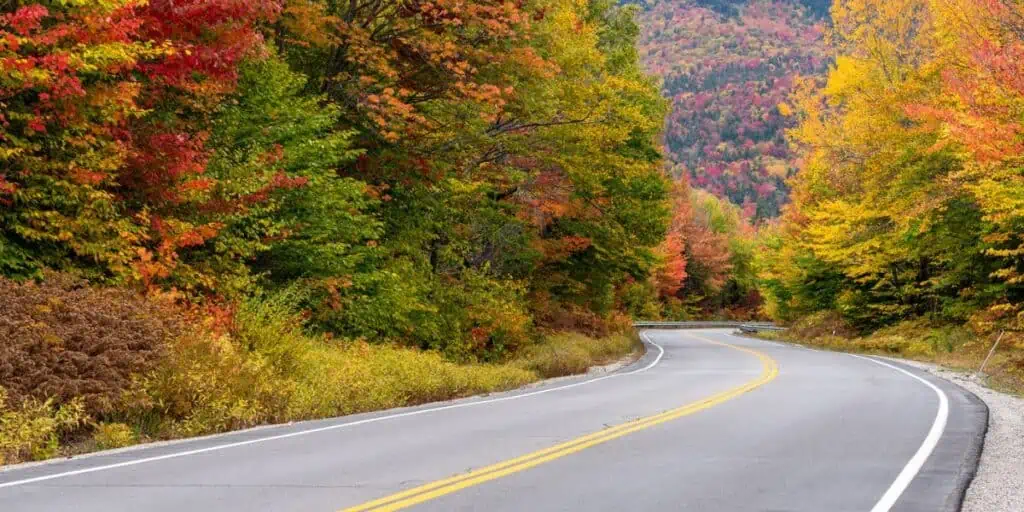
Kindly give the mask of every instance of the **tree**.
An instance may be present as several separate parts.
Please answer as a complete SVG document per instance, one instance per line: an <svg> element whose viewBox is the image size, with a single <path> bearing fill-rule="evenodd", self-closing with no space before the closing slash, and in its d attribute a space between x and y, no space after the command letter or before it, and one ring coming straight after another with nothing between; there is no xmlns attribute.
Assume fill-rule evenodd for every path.
<svg viewBox="0 0 1024 512"><path fill-rule="evenodd" d="M871 328L919 314L960 323L987 305L1017 302L1013 274L1016 263L1015 213L1005 217L992 213L982 189L1004 191L999 208L1013 208L1014 170L1001 174L988 167L996 154L1013 155L1012 130L1011 115L1000 125L996 97L979 91L1005 90L993 68L971 67L973 61L995 62L984 50L991 32L976 25L1001 26L1009 11L960 9L946 2L849 0L834 5L832 42L840 54L824 88L819 91L809 84L800 89L796 103L800 125L791 133L804 152L805 164L793 182L793 204L783 218L782 232L767 239L764 250L783 250L781 254L762 256L766 291L779 315L836 307L862 328ZM969 105L986 102L988 120ZM824 292L817 297L807 291L815 285Z"/></svg>
<svg viewBox="0 0 1024 512"><path fill-rule="evenodd" d="M0 15L0 104L4 106L0 122L4 174L0 178L0 198L5 204L0 242L0 266L6 274L33 275L43 266L76 269L98 279L151 281L168 277L178 265L179 251L203 245L222 229L219 222L194 223L187 212L210 205L212 180L204 175L208 154L205 142L211 108L233 89L237 64L261 42L257 24L274 16L278 7L271 1L242 2L105 0L98 2L55 2L27 4Z"/></svg>
<svg viewBox="0 0 1024 512"><path fill-rule="evenodd" d="M669 216L668 189L657 143L666 108L654 82L639 69L635 9L608 0L519 2L454 0L338 2L334 0L106 0L98 2L52 1L0 3L0 100L3 104L0 189L0 274L28 277L48 266L70 271L106 284L132 284L154 293L169 291L181 300L217 311L217 323L230 324L232 306L247 297L286 290L309 328L345 338L395 341L441 351L455 360L498 359L535 338L536 329L572 316L574 327L601 333L620 315L621 294L628 283L645 283L658 262L653 249L661 242Z"/></svg>

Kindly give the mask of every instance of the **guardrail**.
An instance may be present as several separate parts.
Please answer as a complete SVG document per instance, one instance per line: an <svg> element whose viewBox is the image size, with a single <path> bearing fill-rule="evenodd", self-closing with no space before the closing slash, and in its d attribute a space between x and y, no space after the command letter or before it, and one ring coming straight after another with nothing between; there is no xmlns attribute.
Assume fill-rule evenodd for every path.
<svg viewBox="0 0 1024 512"><path fill-rule="evenodd" d="M635 328L658 329L690 329L713 328L735 328L743 332L750 333L755 333L761 331L780 331L786 329L783 327L779 327L770 322L748 322L726 321L698 321L676 322L650 321L638 321L633 324Z"/></svg>
<svg viewBox="0 0 1024 512"><path fill-rule="evenodd" d="M775 326L774 324L767 325L757 324L745 324L738 327L741 332L748 333L756 333L762 331L782 331L787 329L784 327Z"/></svg>

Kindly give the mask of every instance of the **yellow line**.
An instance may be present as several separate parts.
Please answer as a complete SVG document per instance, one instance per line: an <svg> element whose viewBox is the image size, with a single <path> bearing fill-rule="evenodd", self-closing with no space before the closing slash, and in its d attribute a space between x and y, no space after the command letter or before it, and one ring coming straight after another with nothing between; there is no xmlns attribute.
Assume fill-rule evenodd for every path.
<svg viewBox="0 0 1024 512"><path fill-rule="evenodd" d="M773 359L755 350L728 344L689 334L690 336L712 344L724 346L752 354L762 362L762 374L755 380L718 394L665 412L629 422L607 429L582 436L557 445L475 470L410 489L344 509L339 512L395 511L542 464L608 441L675 419L704 410L746 393L771 381L778 375L778 365Z"/></svg>

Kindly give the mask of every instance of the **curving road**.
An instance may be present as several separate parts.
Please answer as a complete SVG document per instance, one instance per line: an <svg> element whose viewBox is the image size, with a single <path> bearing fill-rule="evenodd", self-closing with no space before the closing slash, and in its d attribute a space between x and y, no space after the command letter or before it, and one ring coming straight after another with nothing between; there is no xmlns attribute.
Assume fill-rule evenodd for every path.
<svg viewBox="0 0 1024 512"><path fill-rule="evenodd" d="M961 494L975 468L987 419L986 407L964 389L891 362L736 337L723 329L687 331L647 331L648 352L637 364L603 377L558 380L516 392L372 414L257 429L201 439L155 445L0 471L0 511L201 511L478 510L482 511L633 510L864 512L905 511L934 512L958 510Z"/></svg>

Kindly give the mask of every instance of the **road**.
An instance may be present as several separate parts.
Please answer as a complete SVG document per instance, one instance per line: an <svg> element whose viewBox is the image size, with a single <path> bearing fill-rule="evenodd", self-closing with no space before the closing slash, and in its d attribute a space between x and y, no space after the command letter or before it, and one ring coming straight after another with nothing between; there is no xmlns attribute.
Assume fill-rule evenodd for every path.
<svg viewBox="0 0 1024 512"><path fill-rule="evenodd" d="M728 329L646 331L649 352L633 366L601 377L562 379L519 391L414 408L273 427L100 454L0 472L0 511L210 511L475 510L485 511L630 510L865 512L904 511L937 512L954 510L975 465L987 415L984 405L962 388L890 362L733 336Z"/></svg>

